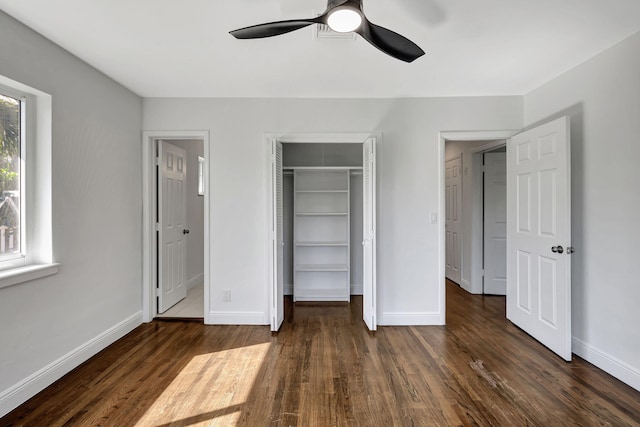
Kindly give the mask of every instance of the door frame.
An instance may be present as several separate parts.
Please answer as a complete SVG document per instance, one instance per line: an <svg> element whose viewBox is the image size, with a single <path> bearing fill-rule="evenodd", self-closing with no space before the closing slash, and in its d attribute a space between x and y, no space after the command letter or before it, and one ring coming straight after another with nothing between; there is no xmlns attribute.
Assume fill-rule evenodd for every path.
<svg viewBox="0 0 640 427"><path fill-rule="evenodd" d="M155 174L155 148L157 140L181 140L190 139L203 141L204 157L203 173L205 182L204 203L204 314L205 324L208 323L210 283L211 276L209 258L211 240L209 222L209 211L211 195L208 171L211 159L210 140L209 131L143 131L142 142L142 221L143 225L142 246L142 308L143 322L147 323L152 321L157 315L157 304L155 304L157 275L157 237L154 214L157 200L156 193L157 186Z"/></svg>
<svg viewBox="0 0 640 427"><path fill-rule="evenodd" d="M446 240L445 221L446 215L445 182L446 163L445 156L445 145L447 141L478 141L487 140L487 144L477 148L489 149L492 141L501 140L507 140L522 130L491 130L489 131L441 131L438 136L439 164L439 204L438 217L442 219L439 224L439 250L439 279L440 287L439 292L440 324L446 324ZM472 247L470 263L471 269L470 282L473 290L478 283L482 290L482 246L481 228L479 243L477 233L478 225L475 212L478 205L475 199L473 205L474 212L472 223L471 243ZM476 156L474 153L474 174L477 169L475 161ZM474 194L476 194L475 181L474 179ZM477 250L479 244L480 249L479 256ZM463 263L461 269L465 268ZM482 225L480 220L480 228Z"/></svg>
<svg viewBox="0 0 640 427"><path fill-rule="evenodd" d="M273 241L273 225L274 221L272 204L275 197L273 193L272 150L274 140L283 143L335 143L339 144L352 143L362 144L370 138L374 138L376 142L376 152L380 152L382 141L382 135L368 132L347 132L343 133L264 133L264 154L265 158L264 169L264 176L266 188L265 194L267 198L265 204L267 210L266 217L267 224L265 238L265 247L269 256L267 274L269 278L267 282L267 301L268 307L266 311L269 315L268 324L272 324L272 320L276 317L274 301L284 295L277 295L277 284L274 280L275 274L274 268L275 262L275 257ZM374 208L376 212L381 204L381 198L377 190ZM380 168L379 157L376 157L376 174ZM379 310L376 303L376 315ZM375 292L379 294L377 286ZM377 243L377 235L374 243ZM374 258L374 263L378 261Z"/></svg>

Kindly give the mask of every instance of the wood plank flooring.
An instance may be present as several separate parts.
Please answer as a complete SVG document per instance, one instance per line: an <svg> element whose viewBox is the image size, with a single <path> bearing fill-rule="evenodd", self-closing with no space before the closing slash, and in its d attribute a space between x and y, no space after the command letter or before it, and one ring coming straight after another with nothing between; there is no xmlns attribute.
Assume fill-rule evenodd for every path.
<svg viewBox="0 0 640 427"><path fill-rule="evenodd" d="M271 334L267 327L241 326L206 326L193 322L155 322L141 326L0 420L0 426L424 426L597 426L640 426L640 393L576 357L568 364L505 320L505 298L473 296L447 283L447 327L382 327L375 333L367 332L361 319L361 297L348 304L287 304L286 319L279 334Z"/></svg>

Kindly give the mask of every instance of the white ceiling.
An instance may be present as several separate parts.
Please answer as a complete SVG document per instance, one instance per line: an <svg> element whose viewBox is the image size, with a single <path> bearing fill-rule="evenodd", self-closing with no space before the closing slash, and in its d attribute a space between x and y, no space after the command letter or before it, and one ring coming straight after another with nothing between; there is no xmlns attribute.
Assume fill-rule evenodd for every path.
<svg viewBox="0 0 640 427"><path fill-rule="evenodd" d="M327 0L0 0L1 9L58 44L143 97L402 97L505 95L524 94L640 30L640 0L364 0L365 13L372 22L400 33L420 45L428 54L408 65L382 53L363 40L313 40L311 27L281 36L258 40L236 40L227 33L236 28L271 21L311 16L324 10Z"/></svg>

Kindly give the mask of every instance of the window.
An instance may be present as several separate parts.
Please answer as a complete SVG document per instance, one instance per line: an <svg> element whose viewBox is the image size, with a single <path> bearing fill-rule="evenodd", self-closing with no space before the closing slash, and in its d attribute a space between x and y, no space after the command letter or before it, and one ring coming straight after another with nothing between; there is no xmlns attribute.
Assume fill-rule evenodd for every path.
<svg viewBox="0 0 640 427"><path fill-rule="evenodd" d="M57 264L53 263L52 249L51 202L51 96L0 75L0 288L57 273Z"/></svg>
<svg viewBox="0 0 640 427"><path fill-rule="evenodd" d="M0 96L0 266L24 265L23 240L24 210L22 204L25 198L22 193L23 187L22 159L23 137L24 133L23 126L24 99L20 99L6 94L1 91Z"/></svg>

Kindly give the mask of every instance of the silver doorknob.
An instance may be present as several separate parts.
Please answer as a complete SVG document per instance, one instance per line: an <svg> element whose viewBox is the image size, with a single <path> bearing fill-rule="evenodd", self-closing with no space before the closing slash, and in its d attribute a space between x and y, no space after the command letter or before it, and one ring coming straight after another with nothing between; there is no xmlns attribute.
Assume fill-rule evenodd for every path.
<svg viewBox="0 0 640 427"><path fill-rule="evenodd" d="M564 250L563 246L559 245L557 246L553 246L551 249L553 253L557 253L561 254L565 251Z"/></svg>

